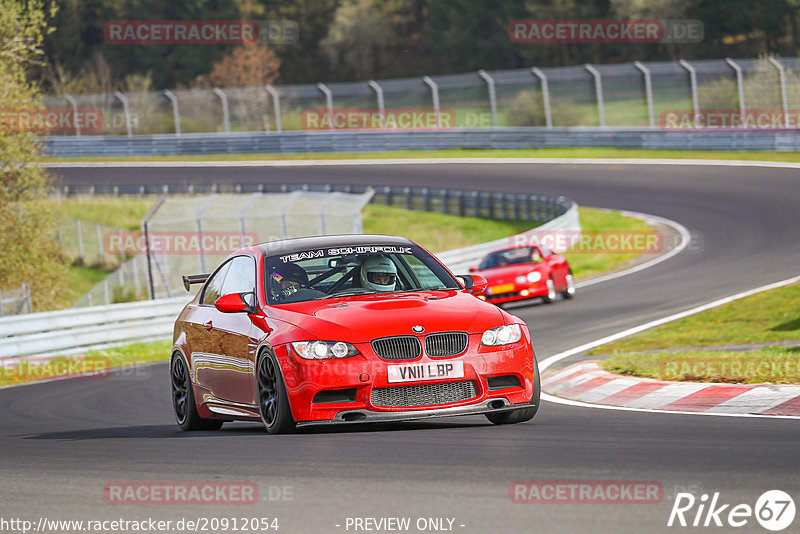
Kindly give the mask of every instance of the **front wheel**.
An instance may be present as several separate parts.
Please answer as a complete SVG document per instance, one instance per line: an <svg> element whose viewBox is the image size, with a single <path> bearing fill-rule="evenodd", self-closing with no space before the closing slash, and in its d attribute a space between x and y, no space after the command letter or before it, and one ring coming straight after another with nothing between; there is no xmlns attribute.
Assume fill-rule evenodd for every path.
<svg viewBox="0 0 800 534"><path fill-rule="evenodd" d="M488 420L493 424L497 425L514 424L528 421L534 418L537 413L540 404L541 390L540 378L538 369L538 365L534 355L534 365L535 369L534 380L534 389L530 407L509 412L491 413L485 414Z"/></svg>
<svg viewBox="0 0 800 534"><path fill-rule="evenodd" d="M292 416L284 383L277 360L271 352L265 351L258 360L257 373L257 385L259 405L259 412L263 423L268 433L272 434L289 433L295 429L296 424Z"/></svg>
<svg viewBox="0 0 800 534"><path fill-rule="evenodd" d="M547 294L542 297L542 299L545 304L549 304L553 302L556 297L556 291L554 282L552 277L548 278L546 285L547 287Z"/></svg>
<svg viewBox="0 0 800 534"><path fill-rule="evenodd" d="M178 425L183 431L206 430L217 430L222 427L223 421L219 420L202 418L198 413L194 397L192 384L186 363L181 355L175 354L171 362L171 386L174 411Z"/></svg>
<svg viewBox="0 0 800 534"><path fill-rule="evenodd" d="M576 292L575 285L572 273L570 272L565 276L566 286L566 290L562 294L563 298L568 299L573 298Z"/></svg>

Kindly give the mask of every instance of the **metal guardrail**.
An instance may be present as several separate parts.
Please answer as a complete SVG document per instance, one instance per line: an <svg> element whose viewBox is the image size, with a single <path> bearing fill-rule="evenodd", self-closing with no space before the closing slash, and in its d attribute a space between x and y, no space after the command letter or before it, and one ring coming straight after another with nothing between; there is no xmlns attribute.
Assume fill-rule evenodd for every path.
<svg viewBox="0 0 800 534"><path fill-rule="evenodd" d="M146 338L168 338L172 332L175 317L189 300L188 295L167 299L37 313L10 317L0 319L0 360L17 357L41 357L85 351L95 347L134 341Z"/></svg>
<svg viewBox="0 0 800 534"><path fill-rule="evenodd" d="M564 147L597 147L688 150L761 151L800 151L800 131L788 130L665 131L648 128L555 128L522 127L487 129L455 129L450 131L382 132L307 132L255 133L160 135L121 137L108 136L50 137L43 140L47 153L61 157L106 156L193 155L237 153L377 152L382 151L460 149L508 149Z"/></svg>

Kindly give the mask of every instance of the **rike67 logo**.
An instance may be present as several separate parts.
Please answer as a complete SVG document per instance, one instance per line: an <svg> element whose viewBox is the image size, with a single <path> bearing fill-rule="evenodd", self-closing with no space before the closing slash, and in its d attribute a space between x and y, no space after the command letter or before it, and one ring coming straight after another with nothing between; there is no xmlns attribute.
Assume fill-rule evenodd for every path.
<svg viewBox="0 0 800 534"><path fill-rule="evenodd" d="M710 499L708 494L702 494L698 500L692 493L677 493L668 521L666 526L696 527L701 526L706 527L713 526L720 527L727 526L737 528L750 524L753 519L764 528L770 531L781 531L792 525L795 518L796 510L794 500L786 492L779 490L769 490L756 499L755 506L743 503L734 505L721 501L719 492L715 492Z"/></svg>

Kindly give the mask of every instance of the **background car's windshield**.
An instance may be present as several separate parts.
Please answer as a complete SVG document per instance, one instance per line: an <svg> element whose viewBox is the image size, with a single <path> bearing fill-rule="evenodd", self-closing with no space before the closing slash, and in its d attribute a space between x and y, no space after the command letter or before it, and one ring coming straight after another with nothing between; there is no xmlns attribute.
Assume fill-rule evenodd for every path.
<svg viewBox="0 0 800 534"><path fill-rule="evenodd" d="M440 289L459 289L459 285L453 277L425 251L416 246L398 246L376 245L351 247L347 246L313 249L282 255L268 257L266 263L266 292L269 304L285 304L340 296Z"/></svg>
<svg viewBox="0 0 800 534"><path fill-rule="evenodd" d="M480 269L485 269L502 266L532 262L532 253L534 249L524 247L494 252L486 256L479 266Z"/></svg>

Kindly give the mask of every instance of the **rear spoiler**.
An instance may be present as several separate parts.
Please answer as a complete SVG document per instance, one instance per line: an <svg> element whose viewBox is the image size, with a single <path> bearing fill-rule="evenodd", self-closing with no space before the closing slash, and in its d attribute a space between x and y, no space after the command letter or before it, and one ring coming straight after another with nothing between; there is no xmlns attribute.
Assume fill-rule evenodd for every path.
<svg viewBox="0 0 800 534"><path fill-rule="evenodd" d="M210 276L210 274L200 274L196 275L185 275L182 277L184 286L188 293L190 290L190 286L193 284L200 284L206 282Z"/></svg>

